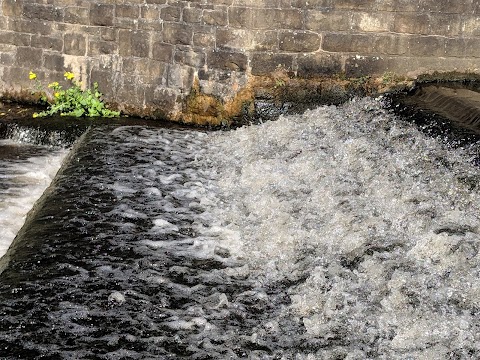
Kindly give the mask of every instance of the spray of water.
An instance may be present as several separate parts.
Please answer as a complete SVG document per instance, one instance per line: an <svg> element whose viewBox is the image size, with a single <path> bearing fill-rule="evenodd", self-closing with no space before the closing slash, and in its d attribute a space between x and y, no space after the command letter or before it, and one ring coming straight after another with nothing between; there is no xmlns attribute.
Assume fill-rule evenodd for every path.
<svg viewBox="0 0 480 360"><path fill-rule="evenodd" d="M224 239L224 246L244 262L244 269L260 290L284 284L290 303L279 309L276 315L252 331L255 339L284 337L287 342L289 330L278 324L297 324L304 348L283 352L299 359L366 358L400 359L411 358L427 359L466 358L480 352L479 308L480 304L479 211L480 197L478 191L479 169L471 164L471 157L465 149L451 149L438 139L426 137L413 126L402 122L384 110L380 100L358 99L341 106L324 106L299 116L282 117L278 121L213 135L206 157L207 165L215 169L220 196L214 215L231 234Z"/></svg>

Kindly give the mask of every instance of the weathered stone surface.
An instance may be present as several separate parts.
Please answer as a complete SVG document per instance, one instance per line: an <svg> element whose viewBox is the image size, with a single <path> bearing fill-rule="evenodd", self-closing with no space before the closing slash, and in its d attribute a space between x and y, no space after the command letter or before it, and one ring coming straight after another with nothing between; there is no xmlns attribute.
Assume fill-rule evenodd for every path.
<svg viewBox="0 0 480 360"><path fill-rule="evenodd" d="M116 5L115 12L116 17L124 17L129 18L136 19L139 17L140 13L140 8L138 5L118 4L120 5Z"/></svg>
<svg viewBox="0 0 480 360"><path fill-rule="evenodd" d="M48 5L33 3L24 3L23 8L22 15L27 18L39 20L56 21L61 22L63 19L63 12L61 8Z"/></svg>
<svg viewBox="0 0 480 360"><path fill-rule="evenodd" d="M375 49L375 43L376 37L365 34L358 34L336 33L326 33L323 38L323 42L322 49L325 51L341 53L342 52L352 52L362 54L369 54L374 53Z"/></svg>
<svg viewBox="0 0 480 360"><path fill-rule="evenodd" d="M171 21L176 22L174 21L179 21L181 16L181 8L179 7L170 6L168 7L162 8L161 11L160 16L162 20L167 21Z"/></svg>
<svg viewBox="0 0 480 360"><path fill-rule="evenodd" d="M193 51L190 47L177 47L175 51L174 58L175 63L181 63L189 66L197 68L201 68L205 63L206 55L202 52L197 52Z"/></svg>
<svg viewBox="0 0 480 360"><path fill-rule="evenodd" d="M224 26L228 24L228 17L226 9L221 9L217 10L204 10L203 13L203 23L208 25L219 26Z"/></svg>
<svg viewBox="0 0 480 360"><path fill-rule="evenodd" d="M150 34L146 32L141 31L121 30L119 33L119 54L122 56L148 57L150 52Z"/></svg>
<svg viewBox="0 0 480 360"><path fill-rule="evenodd" d="M86 54L86 48L87 44L85 35L74 33L68 33L64 35L64 46L65 46L64 50L65 54L83 56Z"/></svg>
<svg viewBox="0 0 480 360"><path fill-rule="evenodd" d="M0 70L3 86L14 89L20 94L30 93L31 82L18 78L31 68L48 82L67 68L82 75L87 83L98 81L104 89L106 100L116 104L125 111L150 116L169 116L177 120L220 123L223 116L232 116L243 108L247 108L257 86L268 93L268 86L274 86L274 97L280 90L274 79L285 81L280 92L287 94L291 85L300 95L300 80L315 82L325 76L343 74L347 77L378 77L387 72L412 77L434 71L480 71L478 60L480 56L480 3L470 0L382 0L133 0L127 1L99 0L0 0ZM189 97L191 91L196 92L196 106ZM314 85L310 96L323 87ZM187 100L192 105L188 111Z"/></svg>
<svg viewBox="0 0 480 360"><path fill-rule="evenodd" d="M288 54L279 54L259 53L253 55L251 62L251 71L253 75L268 75L270 74L278 69L284 69L287 71L292 71L293 67L293 56Z"/></svg>
<svg viewBox="0 0 480 360"><path fill-rule="evenodd" d="M308 54L300 55L297 59L297 76L304 78L310 78L319 77L327 75L334 75L342 73L342 60L339 56L323 53L317 53L315 54Z"/></svg>
<svg viewBox="0 0 480 360"><path fill-rule="evenodd" d="M173 58L173 56L174 46L172 45L157 41L152 46L152 55L153 59L165 62L171 62Z"/></svg>
<svg viewBox="0 0 480 360"><path fill-rule="evenodd" d="M27 68L33 69L37 69L41 68L43 51L42 49L27 47L18 47L16 54L16 59L18 63Z"/></svg>
<svg viewBox="0 0 480 360"><path fill-rule="evenodd" d="M281 51L296 52L314 52L318 50L320 46L320 37L317 33L307 32L287 31L289 32L281 32L279 35L279 48Z"/></svg>
<svg viewBox="0 0 480 360"><path fill-rule="evenodd" d="M105 55L112 54L116 54L118 50L118 47L116 43L110 41L96 40L91 40L88 44L88 50L87 55L90 56Z"/></svg>
<svg viewBox="0 0 480 360"><path fill-rule="evenodd" d="M207 54L207 65L212 68L221 70L232 71L245 71L247 68L247 64L248 60L246 55L242 53L217 50L218 51L212 51Z"/></svg>
<svg viewBox="0 0 480 360"><path fill-rule="evenodd" d="M388 12L368 13L370 12L356 12L352 14L352 22L351 27L356 30L362 32L370 32L374 33L391 32L394 22L394 13Z"/></svg>
<svg viewBox="0 0 480 360"><path fill-rule="evenodd" d="M34 35L32 38L32 46L35 47L41 48L47 50L62 51L62 50L64 43L62 38L55 37L51 36Z"/></svg>
<svg viewBox="0 0 480 360"><path fill-rule="evenodd" d="M45 53L44 58L44 65L46 69L51 70L57 71L64 68L64 57L57 53Z"/></svg>
<svg viewBox="0 0 480 360"><path fill-rule="evenodd" d="M3 44L10 44L20 46L29 46L31 45L31 41L32 35L30 34L18 33L11 31L0 31L0 43Z"/></svg>
<svg viewBox="0 0 480 360"><path fill-rule="evenodd" d="M177 23L165 23L163 27L163 41L166 43L172 44L191 45L193 38L193 33L192 28L188 25L184 25Z"/></svg>
<svg viewBox="0 0 480 360"><path fill-rule="evenodd" d="M92 25L107 26L112 26L114 21L115 15L115 5L106 5L101 3L99 4L92 4L90 11L90 21Z"/></svg>
<svg viewBox="0 0 480 360"><path fill-rule="evenodd" d="M408 53L413 56L436 56L440 57L445 55L445 45L446 39L441 37L435 36L417 36L409 38L408 49L409 49Z"/></svg>
<svg viewBox="0 0 480 360"><path fill-rule="evenodd" d="M348 31L351 26L351 21L352 13L345 11L336 11L330 10L326 11L312 10L308 10L306 13L306 17L305 28L308 30L320 32L325 31Z"/></svg>
<svg viewBox="0 0 480 360"><path fill-rule="evenodd" d="M88 25L89 23L89 9L85 7L78 7L70 6L64 9L64 22L68 23Z"/></svg>
<svg viewBox="0 0 480 360"><path fill-rule="evenodd" d="M15 0L3 0L2 3L2 11L4 16L18 16L22 15L23 9L23 2Z"/></svg>

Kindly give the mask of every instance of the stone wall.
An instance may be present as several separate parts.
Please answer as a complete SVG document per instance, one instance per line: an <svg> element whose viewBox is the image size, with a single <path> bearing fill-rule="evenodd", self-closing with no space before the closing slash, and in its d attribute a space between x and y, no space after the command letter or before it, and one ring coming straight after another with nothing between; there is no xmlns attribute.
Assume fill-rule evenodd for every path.
<svg viewBox="0 0 480 360"><path fill-rule="evenodd" d="M251 108L251 99L269 88L288 87L290 80L304 80L311 85L327 76L341 78L391 75L412 77L434 71L478 72L480 52L480 2L473 0L133 0L0 0L0 89L4 96L28 99L32 86L27 73L33 69L44 83L61 79L65 70L74 71L86 85L97 80L108 102L127 113L198 123L218 123Z"/></svg>

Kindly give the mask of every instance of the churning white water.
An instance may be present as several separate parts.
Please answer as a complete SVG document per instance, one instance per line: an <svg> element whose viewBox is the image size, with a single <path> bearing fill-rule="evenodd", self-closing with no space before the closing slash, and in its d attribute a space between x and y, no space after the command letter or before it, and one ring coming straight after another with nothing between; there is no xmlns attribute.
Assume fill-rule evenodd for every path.
<svg viewBox="0 0 480 360"><path fill-rule="evenodd" d="M51 190L18 236L0 280L0 358L111 359L281 359L285 360L336 359L480 359L480 307L479 170L472 159L478 156L478 144L450 147L440 139L430 137L385 110L381 100L359 99L340 106L324 106L302 114L226 132L203 133L187 129L108 125L94 127L79 140ZM2 207L12 193L35 202L31 185L46 187L59 165L65 151L42 147L26 148L17 154L13 143L6 143L0 162ZM20 206L27 212L31 205Z"/></svg>
<svg viewBox="0 0 480 360"><path fill-rule="evenodd" d="M20 138L15 140L9 139L0 140L0 257L5 254L16 234L23 224L27 214L49 185L53 179L67 153L66 149L54 149L50 147L25 143Z"/></svg>
<svg viewBox="0 0 480 360"><path fill-rule="evenodd" d="M480 256L480 222L479 169L473 165L468 150L448 148L440 139L428 138L412 125L403 122L383 109L380 100L358 99L341 106L323 106L299 116L282 117L277 121L213 134L205 156L207 164L217 171L216 180L220 195L214 214L220 225L229 231L222 243L245 265L234 271L246 273L257 282L259 290L273 284L290 283L286 291L290 300L275 316L252 330L252 343L267 337L283 336L282 323L285 319L300 323L304 330L305 342L317 343L306 351L290 349L287 358L306 359L368 359L428 359L471 358L480 351ZM265 294L259 292L259 301L266 301Z"/></svg>

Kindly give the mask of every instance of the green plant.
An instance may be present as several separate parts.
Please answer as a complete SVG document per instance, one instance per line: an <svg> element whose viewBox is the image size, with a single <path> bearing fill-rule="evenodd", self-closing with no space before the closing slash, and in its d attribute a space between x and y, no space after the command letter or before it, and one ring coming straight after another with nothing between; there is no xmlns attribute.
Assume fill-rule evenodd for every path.
<svg viewBox="0 0 480 360"><path fill-rule="evenodd" d="M40 117L51 116L58 113L62 116L87 117L116 117L120 115L120 112L109 109L102 100L102 94L98 88L98 84L95 82L92 89L88 88L84 89L81 88L81 83L75 80L75 75L71 72L65 72L64 76L67 81L71 83L70 87L65 89L57 82L48 83L48 91L43 91L40 99L48 104L47 110L38 113L34 113L32 117ZM29 79L36 82L36 90L40 89L41 85L35 73L30 70Z"/></svg>

